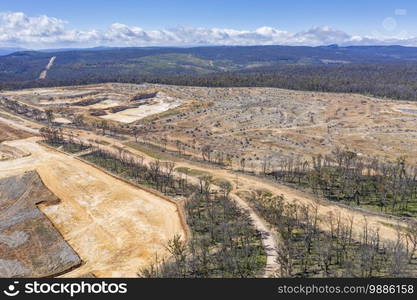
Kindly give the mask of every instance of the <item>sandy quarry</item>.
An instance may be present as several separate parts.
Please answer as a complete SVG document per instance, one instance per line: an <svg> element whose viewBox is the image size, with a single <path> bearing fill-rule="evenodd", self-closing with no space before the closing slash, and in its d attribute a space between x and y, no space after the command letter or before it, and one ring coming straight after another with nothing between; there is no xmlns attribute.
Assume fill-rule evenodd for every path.
<svg viewBox="0 0 417 300"><path fill-rule="evenodd" d="M176 234L184 235L184 231L175 205L163 199L118 180L72 157L46 148L36 143L37 137L28 139L5 142L9 146L18 148L32 154L26 157L0 162L0 178L18 175L26 171L35 169L48 189L61 199L60 204L51 206L40 205L41 211L45 213L64 238L82 259L84 265L63 276L76 277L91 273L99 277L135 277L139 269L154 261L156 252L160 258L166 255L165 244Z"/></svg>
<svg viewBox="0 0 417 300"><path fill-rule="evenodd" d="M9 126L2 122L0 122L0 143L4 141L26 138L31 136L31 134L30 134L25 131L21 131Z"/></svg>
<svg viewBox="0 0 417 300"><path fill-rule="evenodd" d="M116 121L123 123L131 123L142 119L148 116L164 112L177 107L184 102L177 98L170 97L162 93L158 93L157 97L153 98L151 103L139 106L138 108L133 108L124 110L116 113L112 113L101 117L101 118Z"/></svg>
<svg viewBox="0 0 417 300"><path fill-rule="evenodd" d="M186 99L181 99L165 91L155 90L152 85L144 84L140 85L130 84L109 83L107 84L89 85L72 87L41 88L13 91L5 91L1 93L1 96L30 108L36 108L42 111L49 109L53 110L55 118L55 122L59 124L67 124L71 123L71 117L81 114L90 118L105 119L122 123L131 123L152 115L161 113L180 106L186 102ZM138 97L138 95L146 95L143 97Z"/></svg>

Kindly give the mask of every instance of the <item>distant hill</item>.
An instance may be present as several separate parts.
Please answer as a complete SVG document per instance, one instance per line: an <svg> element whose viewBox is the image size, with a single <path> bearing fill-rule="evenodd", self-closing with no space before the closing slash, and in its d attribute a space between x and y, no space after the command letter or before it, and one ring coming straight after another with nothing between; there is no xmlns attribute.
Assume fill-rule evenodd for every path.
<svg viewBox="0 0 417 300"><path fill-rule="evenodd" d="M0 56L6 55L16 52L20 51L24 51L27 49L22 48L10 47L0 47Z"/></svg>
<svg viewBox="0 0 417 300"><path fill-rule="evenodd" d="M236 46L182 48L166 47L128 48L113 48L101 47L86 49L57 49L37 51L21 51L0 56L0 89L11 89L108 82L123 82L136 83L147 82L184 85L213 86L266 86L292 89L337 92L351 92L400 99L417 100L417 48L397 46L363 46L341 47L337 45L316 47L266 46ZM52 57L56 57L50 68L46 68ZM44 70L46 77L40 75Z"/></svg>
<svg viewBox="0 0 417 300"><path fill-rule="evenodd" d="M359 63L416 62L417 62L417 48L394 46L343 47L331 45L319 47L263 46L239 46L180 48L169 47L165 48L110 48L102 47L87 49L57 49L37 51L19 51L0 57L0 80L9 82L35 80L48 63L49 59L53 56L57 57L54 65L48 73L48 78L56 80L67 80L99 77L111 74L115 77L161 75L194 74L204 74L229 71L245 70L262 67L273 67L285 65L333 65Z"/></svg>

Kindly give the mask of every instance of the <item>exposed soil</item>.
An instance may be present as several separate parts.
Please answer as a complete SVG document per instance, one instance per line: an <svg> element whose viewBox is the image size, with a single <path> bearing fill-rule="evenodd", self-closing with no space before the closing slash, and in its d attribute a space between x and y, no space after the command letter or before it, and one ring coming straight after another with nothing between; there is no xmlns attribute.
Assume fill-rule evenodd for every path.
<svg viewBox="0 0 417 300"><path fill-rule="evenodd" d="M149 127L145 137L158 145L164 137L168 140L168 148L175 151L176 140L181 141L184 146L183 152L201 158L201 150L204 145L210 145L216 151L231 155L233 159L233 167L237 167L241 158L246 158L246 170L259 171L262 159L269 156L272 170L282 159L290 157L309 158L313 155L330 153L337 147L354 151L363 156L375 156L382 160L394 160L403 154L409 164L417 164L417 106L414 102L384 100L360 95L293 91L268 88L204 88L155 85L105 84L77 87L7 92L6 96L30 105L57 107L66 106L66 114L56 114L56 118L89 111L94 108L106 111L101 117L121 123L131 122L144 117L142 107L125 109L111 114L111 109L127 103L139 93L151 90L166 94L186 102L201 103L205 105L187 106L186 110L171 110L169 114L160 114ZM34 164L43 178L64 198L68 192L70 200L62 207L65 212L79 216L87 226L91 214L99 220L94 225L108 219L92 214L97 212L91 203L101 203L100 197L112 197L111 202L120 202L120 195L115 192L119 184L99 178L113 187L104 192L105 185L89 182L84 173L97 175L97 171L87 170L63 155L54 153L26 140L25 147L34 148L34 153L43 153L34 161L24 157L15 161L18 172ZM397 238L396 225L405 226L403 221L369 212L343 207L325 200L317 199L309 194L289 187L251 176L239 174L223 169L178 159L176 166L198 170L211 174L215 177L233 183L232 197L236 197L238 192L267 190L277 195L283 195L288 202L296 202L317 207L320 218L325 220L329 214L340 214L344 220L353 218L354 233L359 235L367 223L369 227L378 229L383 240L393 241ZM78 237L83 228L69 228L65 223L78 221L68 216L62 216L60 211L45 208L45 212L53 216L64 235L75 240L83 254L74 246L81 256L88 256L87 249L96 249L97 254L91 255L94 262L70 273L75 276L91 272L99 276L111 276L119 274L133 276L138 266L151 257L150 253L142 260L134 260L136 269L125 267L117 260L118 256L104 255L100 252L109 247L114 251L123 251L121 247L115 250L112 245L106 245L113 239L103 237L107 231L100 232L100 236L92 235L90 239ZM239 204L249 210L257 228L265 233L264 247L268 249L268 270L276 269L275 254L277 239L264 221L241 199L236 199ZM105 141L108 146L126 147L120 142L108 136L104 137L91 132L72 130L75 136L86 143L92 140ZM120 223L131 223L129 215L133 214L130 209L107 208L109 200L103 200L103 206L114 214L120 214ZM159 214L165 237L157 239L158 248L163 249L162 242L168 234L167 220ZM39 159L49 161L50 167L56 159L58 167L50 170L39 163ZM33 124L11 121L22 128L34 128ZM124 271L110 273L110 260L114 260L115 267ZM132 153L140 154L149 161L154 159L139 151L129 148ZM108 260L102 268L97 258L100 254ZM70 182L71 188L56 180L65 177ZM176 215L171 209L164 208L166 216ZM175 229L168 233L181 232L179 221ZM321 222L324 230L328 230L326 222ZM73 105L82 100L85 106ZM143 212L140 218L148 218L148 214ZM134 228L135 237L138 232L144 232ZM82 199L85 192L89 195L86 199ZM68 166L69 162L73 163L78 167ZM132 248L131 242L124 246ZM15 167L10 167L9 172L13 172ZM127 218L121 218L127 212ZM119 231L124 227L119 224ZM150 241L145 239L144 244Z"/></svg>
<svg viewBox="0 0 417 300"><path fill-rule="evenodd" d="M31 153L29 157L0 162L0 178L17 175L29 170L36 170L49 190L62 200L58 205L50 206L42 204L38 206L48 217L64 238L82 259L84 265L62 276L76 277L91 273L98 277L135 277L139 269L154 262L156 253L160 259L167 254L165 246L168 240L176 234L184 235L184 231L177 209L175 205L151 193L138 189L72 157L46 148L37 144L38 138L12 141L6 144Z"/></svg>
<svg viewBox="0 0 417 300"><path fill-rule="evenodd" d="M16 129L7 125L2 122L0 122L0 144L3 140L4 141L19 139L26 138L31 136L31 134L27 133L27 132Z"/></svg>

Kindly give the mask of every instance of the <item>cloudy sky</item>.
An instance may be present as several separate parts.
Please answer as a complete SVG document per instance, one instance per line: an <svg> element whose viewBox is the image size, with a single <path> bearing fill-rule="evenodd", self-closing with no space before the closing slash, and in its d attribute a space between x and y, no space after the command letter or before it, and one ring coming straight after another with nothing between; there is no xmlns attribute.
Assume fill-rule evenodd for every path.
<svg viewBox="0 0 417 300"><path fill-rule="evenodd" d="M283 1L275 0L212 0L208 1L188 0L155 0L151 1L115 0L74 0L70 1L42 0L0 0L0 47L49 48L109 46L187 46L210 45L307 45L312 46L333 44L348 45L365 45L398 44L408 46L417 46L417 1L388 1L366 0L335 1L323 0L312 1L302 0Z"/></svg>

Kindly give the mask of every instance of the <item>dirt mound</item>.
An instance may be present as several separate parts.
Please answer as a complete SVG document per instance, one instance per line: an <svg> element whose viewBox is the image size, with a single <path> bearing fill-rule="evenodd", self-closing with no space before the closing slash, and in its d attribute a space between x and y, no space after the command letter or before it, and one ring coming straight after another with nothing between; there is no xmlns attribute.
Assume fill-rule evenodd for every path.
<svg viewBox="0 0 417 300"><path fill-rule="evenodd" d="M8 160L12 159L21 158L30 155L30 153L26 152L21 150L4 144L0 144L0 161L4 160Z"/></svg>
<svg viewBox="0 0 417 300"><path fill-rule="evenodd" d="M61 274L80 264L81 260L74 251L65 241L46 216L35 205L42 202L48 205L58 203L59 199L46 188L36 172L28 172L21 175L0 179L0 277L43 277Z"/></svg>
<svg viewBox="0 0 417 300"><path fill-rule="evenodd" d="M0 123L0 143L4 141L19 139L26 138L32 136L29 133L18 130L7 125L2 123Z"/></svg>

